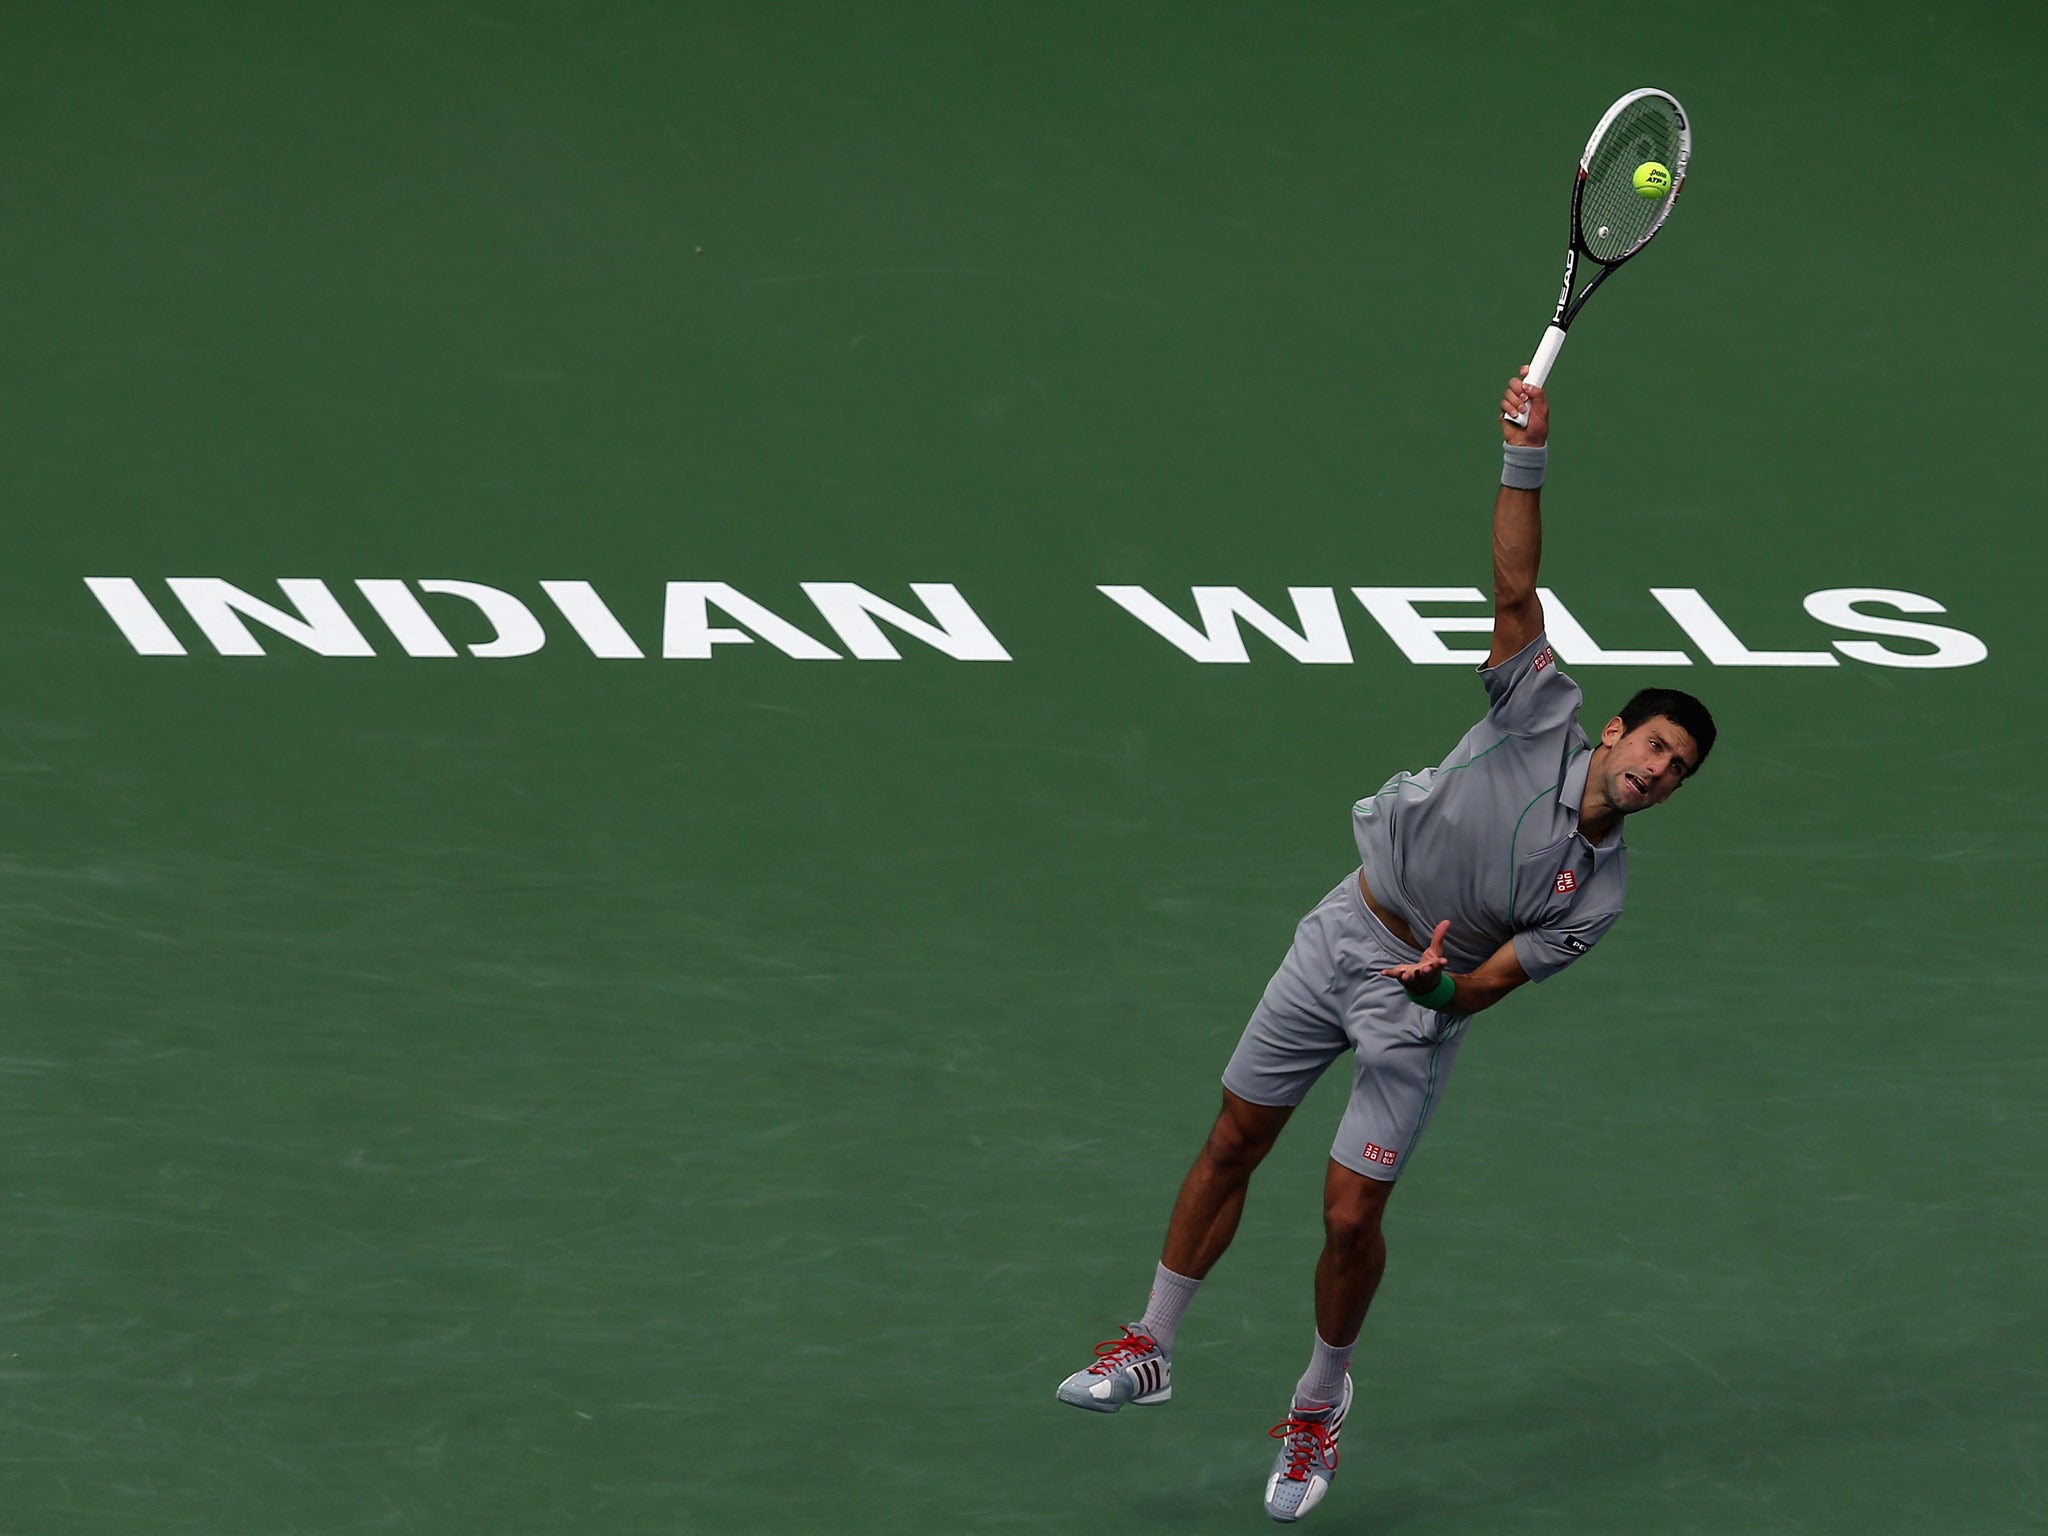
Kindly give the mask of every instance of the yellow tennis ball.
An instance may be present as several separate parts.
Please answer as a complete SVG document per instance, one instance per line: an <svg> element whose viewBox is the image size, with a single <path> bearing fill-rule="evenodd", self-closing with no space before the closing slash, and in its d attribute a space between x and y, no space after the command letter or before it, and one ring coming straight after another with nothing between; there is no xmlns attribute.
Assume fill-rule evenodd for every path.
<svg viewBox="0 0 2048 1536"><path fill-rule="evenodd" d="M1653 161L1640 164L1633 174L1633 185L1637 194L1647 199L1661 198L1669 189L1672 181L1669 170L1663 163Z"/></svg>

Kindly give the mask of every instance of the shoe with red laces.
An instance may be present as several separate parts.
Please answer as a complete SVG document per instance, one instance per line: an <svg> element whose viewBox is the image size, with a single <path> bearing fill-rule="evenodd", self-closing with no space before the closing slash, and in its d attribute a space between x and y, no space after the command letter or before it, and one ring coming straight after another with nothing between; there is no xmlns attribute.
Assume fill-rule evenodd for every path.
<svg viewBox="0 0 2048 1536"><path fill-rule="evenodd" d="M1346 1374L1340 1400L1330 1407L1313 1410L1291 1405L1288 1416L1268 1433L1283 1442L1265 1488L1265 1510L1274 1521L1292 1522L1307 1514L1325 1495L1334 1477L1338 1462L1338 1438L1352 1399L1352 1382Z"/></svg>
<svg viewBox="0 0 2048 1536"><path fill-rule="evenodd" d="M1095 1347L1097 1361L1065 1379L1056 1391L1059 1401L1095 1412L1114 1413L1127 1403L1148 1405L1166 1402L1171 1397L1170 1358L1151 1337L1127 1325L1120 1339L1103 1341Z"/></svg>

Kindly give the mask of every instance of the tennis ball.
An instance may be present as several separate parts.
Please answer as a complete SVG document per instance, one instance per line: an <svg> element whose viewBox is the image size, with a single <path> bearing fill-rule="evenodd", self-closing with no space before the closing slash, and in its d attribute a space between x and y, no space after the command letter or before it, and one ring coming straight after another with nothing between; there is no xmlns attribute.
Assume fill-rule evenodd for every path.
<svg viewBox="0 0 2048 1536"><path fill-rule="evenodd" d="M1660 162L1651 161L1640 164L1636 169L1633 176L1634 190L1641 196L1647 199L1660 198L1670 189L1671 179L1669 169Z"/></svg>

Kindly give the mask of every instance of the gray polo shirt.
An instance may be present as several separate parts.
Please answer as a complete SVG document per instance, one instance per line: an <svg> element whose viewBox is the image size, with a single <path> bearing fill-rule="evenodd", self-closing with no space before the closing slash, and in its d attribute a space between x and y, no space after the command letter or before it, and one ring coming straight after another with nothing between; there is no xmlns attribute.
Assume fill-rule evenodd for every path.
<svg viewBox="0 0 2048 1536"><path fill-rule="evenodd" d="M1397 776L1353 808L1354 833L1368 883L1376 897L1423 939L1444 919L1451 921L1444 950L1453 971L1472 971L1511 938L1524 970L1537 982L1555 974L1592 947L1619 916L1625 901L1626 849L1618 826L1596 847L1579 834L1578 819L1591 756L1590 742L1576 719L1584 699L1577 685L1559 670L1546 636L1540 635L1513 658L1480 670L1492 707L1438 767Z"/></svg>

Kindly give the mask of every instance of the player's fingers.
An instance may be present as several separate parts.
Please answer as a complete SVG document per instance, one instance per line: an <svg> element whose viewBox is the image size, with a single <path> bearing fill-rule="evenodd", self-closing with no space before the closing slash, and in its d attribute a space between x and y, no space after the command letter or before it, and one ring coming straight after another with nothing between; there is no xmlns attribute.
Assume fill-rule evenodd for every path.
<svg viewBox="0 0 2048 1536"><path fill-rule="evenodd" d="M1530 369L1528 365L1523 365L1518 369L1517 379L1526 379Z"/></svg>

